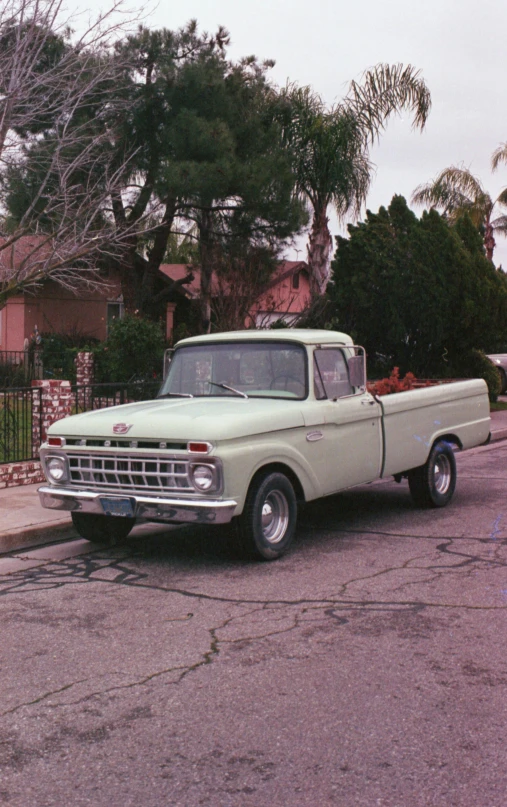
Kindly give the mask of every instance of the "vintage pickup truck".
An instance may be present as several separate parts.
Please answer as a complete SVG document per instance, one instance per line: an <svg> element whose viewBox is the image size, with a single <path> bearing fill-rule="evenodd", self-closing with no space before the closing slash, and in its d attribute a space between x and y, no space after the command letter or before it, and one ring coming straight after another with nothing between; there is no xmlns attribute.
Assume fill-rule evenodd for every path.
<svg viewBox="0 0 507 807"><path fill-rule="evenodd" d="M227 333L187 338L177 344L157 399L70 416L52 425L40 453L47 483L38 490L44 507L70 511L79 535L95 541L118 541L126 537L138 519L172 523L222 524L232 521L236 536L248 553L264 559L276 559L287 550L295 533L298 503L306 502L385 477L407 478L413 500L419 506L442 507L450 501L456 484L455 448L466 449L488 441L490 424L487 386L481 379L454 382L376 398L367 391L364 351L346 334L320 330L286 329Z"/></svg>

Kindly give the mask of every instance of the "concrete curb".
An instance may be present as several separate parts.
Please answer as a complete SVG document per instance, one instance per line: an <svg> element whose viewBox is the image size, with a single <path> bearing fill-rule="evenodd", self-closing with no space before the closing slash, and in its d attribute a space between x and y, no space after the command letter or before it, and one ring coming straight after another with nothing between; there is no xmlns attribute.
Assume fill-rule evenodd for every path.
<svg viewBox="0 0 507 807"><path fill-rule="evenodd" d="M27 549L49 543L79 538L79 537L70 520L63 522L61 520L53 522L47 522L43 524L19 528L18 530L8 533L0 533L0 554L4 554L23 549Z"/></svg>
<svg viewBox="0 0 507 807"><path fill-rule="evenodd" d="M506 428L502 428L494 431L491 435L491 439L490 442L496 442L502 440L507 439L507 426Z"/></svg>

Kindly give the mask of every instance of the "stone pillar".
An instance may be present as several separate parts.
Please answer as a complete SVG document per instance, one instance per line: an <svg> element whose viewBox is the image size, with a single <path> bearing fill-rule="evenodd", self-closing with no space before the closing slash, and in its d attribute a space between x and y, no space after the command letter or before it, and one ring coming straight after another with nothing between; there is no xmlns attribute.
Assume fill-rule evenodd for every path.
<svg viewBox="0 0 507 807"><path fill-rule="evenodd" d="M46 440L48 427L55 422L71 414L73 402L70 382L66 380L50 380L32 380L32 387L41 390L41 395L33 395L32 420L32 446L35 455L38 450L41 442Z"/></svg>
<svg viewBox="0 0 507 807"><path fill-rule="evenodd" d="M78 411L86 411L91 408L92 392L92 387L94 380L94 355L90 352L79 352L76 357L75 361L76 369L76 383L78 387L76 397L76 404Z"/></svg>

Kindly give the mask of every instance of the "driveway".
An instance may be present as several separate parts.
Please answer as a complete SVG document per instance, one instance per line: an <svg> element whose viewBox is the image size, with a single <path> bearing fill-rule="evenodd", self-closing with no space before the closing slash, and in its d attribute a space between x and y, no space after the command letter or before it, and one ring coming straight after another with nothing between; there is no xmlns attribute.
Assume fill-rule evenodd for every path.
<svg viewBox="0 0 507 807"><path fill-rule="evenodd" d="M406 484L377 483L308 506L301 519L296 546L289 555L274 563L246 563L239 558L224 530L209 533L187 528L165 531L116 550L97 550L76 558L71 547L39 551L48 561L26 567L0 562L1 673L0 764L0 802L13 807L125 807L293 807L331 805L349 807L504 807L506 790L507 664L505 653L507 594L507 443L500 443L459 456L457 492L449 508L424 512L413 507Z"/></svg>

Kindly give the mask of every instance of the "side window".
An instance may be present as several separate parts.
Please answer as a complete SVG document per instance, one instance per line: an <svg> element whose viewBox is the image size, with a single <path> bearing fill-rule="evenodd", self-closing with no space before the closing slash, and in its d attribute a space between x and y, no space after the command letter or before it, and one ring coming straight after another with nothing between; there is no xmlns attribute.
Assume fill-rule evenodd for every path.
<svg viewBox="0 0 507 807"><path fill-rule="evenodd" d="M107 302L107 331L108 335L112 324L115 320L123 318L124 314L124 307L123 303L118 301L112 302Z"/></svg>
<svg viewBox="0 0 507 807"><path fill-rule="evenodd" d="M317 399L335 399L353 394L354 390L350 382L349 374L346 360L342 350L334 347L314 350L314 374L315 392Z"/></svg>

